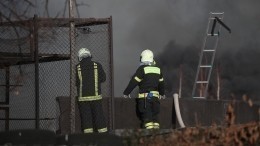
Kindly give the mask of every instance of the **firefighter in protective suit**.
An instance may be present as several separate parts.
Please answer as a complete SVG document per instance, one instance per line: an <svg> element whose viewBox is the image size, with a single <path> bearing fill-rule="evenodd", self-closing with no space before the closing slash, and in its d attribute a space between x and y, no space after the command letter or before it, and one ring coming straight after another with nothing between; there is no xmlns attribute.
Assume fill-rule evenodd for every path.
<svg viewBox="0 0 260 146"><path fill-rule="evenodd" d="M160 111L160 104L159 99L164 98L165 98L164 93L164 81L162 72L160 68L155 64L153 53L151 50L145 49L141 54L140 62L141 61L139 68L136 71L136 72L131 79L127 87L124 91L123 93L125 98L130 97L130 94L135 87L139 85L139 94L137 100L137 110L140 114L140 116L142 124L142 128L149 129L156 129L160 128L160 125L158 119L158 115Z"/></svg>
<svg viewBox="0 0 260 146"><path fill-rule="evenodd" d="M76 65L76 82L78 93L78 101L79 109L81 120L81 127L84 133L91 133L96 132L100 133L107 132L107 128L104 115L103 114L102 104L101 85L102 82L105 82L106 78L106 76L101 64L97 62L92 61L92 56L90 52L87 48L81 48L78 52L79 64Z"/></svg>

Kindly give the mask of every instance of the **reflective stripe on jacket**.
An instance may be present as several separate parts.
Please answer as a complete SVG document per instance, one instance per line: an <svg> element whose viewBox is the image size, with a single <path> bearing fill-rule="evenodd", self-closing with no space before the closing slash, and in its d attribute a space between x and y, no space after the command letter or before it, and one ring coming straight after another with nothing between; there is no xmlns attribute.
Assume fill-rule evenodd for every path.
<svg viewBox="0 0 260 146"><path fill-rule="evenodd" d="M76 82L78 93L78 100L81 101L87 101L98 100L102 99L101 92L101 83L105 81L106 80L106 76L101 64L98 63L91 60L91 58L84 58L76 67L76 73L77 77L76 78Z"/></svg>
<svg viewBox="0 0 260 146"><path fill-rule="evenodd" d="M145 96L143 94L144 93L149 93L152 91L158 92L159 93L154 95L164 95L164 81L163 76L161 70L158 66L154 65L141 65L137 70L135 74L134 74L127 87L124 91L124 95L129 95L132 91L138 84L139 88L139 97Z"/></svg>

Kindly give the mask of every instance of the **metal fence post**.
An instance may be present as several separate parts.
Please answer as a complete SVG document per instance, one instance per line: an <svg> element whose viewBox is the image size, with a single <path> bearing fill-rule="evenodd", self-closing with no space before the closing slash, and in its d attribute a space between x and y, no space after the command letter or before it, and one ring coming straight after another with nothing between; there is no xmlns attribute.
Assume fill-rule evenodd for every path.
<svg viewBox="0 0 260 146"><path fill-rule="evenodd" d="M110 110L111 112L110 115L110 129L113 130L114 130L114 118L115 120L114 115L115 115L114 112L114 79L113 81L114 76L113 67L114 69L113 62L113 36L112 21L112 16L110 16L109 23L108 34L109 32L109 41L110 57L110 63L112 80L111 81L111 98L110 103L111 101L110 106L111 106Z"/></svg>
<svg viewBox="0 0 260 146"><path fill-rule="evenodd" d="M75 80L75 67L76 63L75 43L75 25L74 21L72 21L74 17L73 0L69 0L69 9L70 27L70 93L71 101L70 106L71 112L70 119L71 125L70 130L71 133L75 133L75 114L75 104L76 100L75 99L76 95Z"/></svg>
<svg viewBox="0 0 260 146"><path fill-rule="evenodd" d="M38 45L38 24L37 15L34 15L34 32L33 30L34 34L33 33L34 37L34 53L35 69L35 120L36 118L35 125L35 129L39 129L39 112L40 114L39 107L39 62Z"/></svg>

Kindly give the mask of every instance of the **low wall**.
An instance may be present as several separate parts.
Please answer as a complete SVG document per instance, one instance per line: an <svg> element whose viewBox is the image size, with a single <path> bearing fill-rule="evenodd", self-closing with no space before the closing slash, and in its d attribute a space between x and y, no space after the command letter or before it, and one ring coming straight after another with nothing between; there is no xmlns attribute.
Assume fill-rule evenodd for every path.
<svg viewBox="0 0 260 146"><path fill-rule="evenodd" d="M246 123L252 121L259 121L259 105L254 105L250 106L246 103L242 101L235 101L235 102L227 100L210 100L200 99L184 98L180 98L179 101L180 110L182 117L184 123L186 127L195 126L209 126L213 124L211 123L216 123L217 125L221 125L225 124L225 118L228 104L234 102L235 114L236 115L235 122L237 124L241 124ZM110 98L103 98L103 106L105 114L107 119L113 117L112 122L113 120L114 129L135 129L140 128L140 122L137 116L136 111L136 102L134 98L114 98L114 116L109 116L108 106L110 101ZM173 98L167 98L159 101L161 106L159 118L160 124L162 129L167 129L178 128L180 127L177 121L175 111ZM68 97L59 97L58 101L60 106L60 110L63 114L60 114L60 133L63 134L68 133L70 128L69 121L69 103L70 101ZM76 132L80 132L80 121L78 111L76 108Z"/></svg>
<svg viewBox="0 0 260 146"><path fill-rule="evenodd" d="M227 112L227 108L229 104L233 104L234 106L235 124L240 124L247 123L253 121L259 121L259 105L253 105L251 106L247 103L243 101L218 100L216 100L194 99L180 99L180 107L181 113L185 126L209 126L215 123L218 125L224 125L225 123L225 117Z"/></svg>
<svg viewBox="0 0 260 146"><path fill-rule="evenodd" d="M115 118L114 122L115 128L116 129L133 129L140 128L140 124L141 124L136 113L136 100L134 99L115 98L114 102ZM175 112L173 108L173 100L169 98L160 101L160 110L159 119L160 125L162 129L166 129L175 128L175 123L176 121L175 116Z"/></svg>

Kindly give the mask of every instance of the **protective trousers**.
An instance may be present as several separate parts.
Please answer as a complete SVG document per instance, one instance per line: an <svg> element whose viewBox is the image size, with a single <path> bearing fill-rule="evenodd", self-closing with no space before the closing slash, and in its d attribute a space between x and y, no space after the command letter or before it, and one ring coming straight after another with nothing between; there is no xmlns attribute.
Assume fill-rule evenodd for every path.
<svg viewBox="0 0 260 146"><path fill-rule="evenodd" d="M139 115L139 117L142 122L142 128L149 129L156 129L160 128L159 122L158 119L158 115L160 112L160 103L158 97L152 97L150 98L141 98L137 99L137 111Z"/></svg>
<svg viewBox="0 0 260 146"><path fill-rule="evenodd" d="M100 133L107 132L107 130L106 121L103 113L102 104L102 100L95 100L93 101L79 101L79 108L81 120L81 127L84 133L89 133L98 132Z"/></svg>

